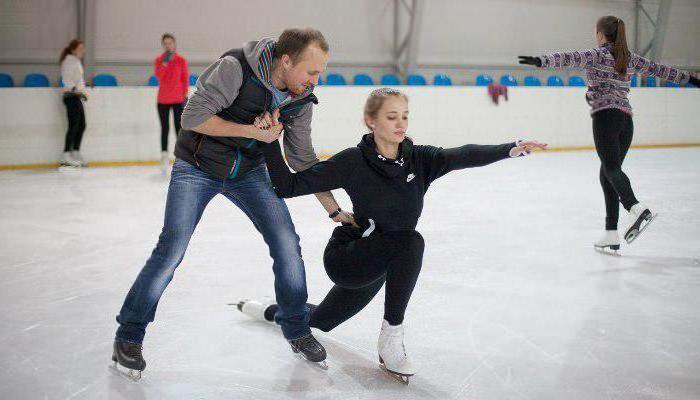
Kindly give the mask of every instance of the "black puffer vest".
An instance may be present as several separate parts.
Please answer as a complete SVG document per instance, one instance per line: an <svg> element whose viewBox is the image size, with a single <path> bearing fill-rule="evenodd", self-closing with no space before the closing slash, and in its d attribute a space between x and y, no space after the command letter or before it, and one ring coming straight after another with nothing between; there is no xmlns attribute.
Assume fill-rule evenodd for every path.
<svg viewBox="0 0 700 400"><path fill-rule="evenodd" d="M260 143L256 139L204 135L194 131L182 129L178 136L175 151L175 156L196 166L205 172L217 178L228 178L233 179L264 163L263 155L260 149ZM231 105L216 114L219 118L240 124L253 124L256 117L269 110L272 102L272 94L257 77L247 61L241 48L228 51L221 57L232 56L238 60L243 70L242 85L236 98ZM280 120L286 125L301 111L302 106L310 102L318 103L317 99L313 93L301 99L286 104L281 110Z"/></svg>

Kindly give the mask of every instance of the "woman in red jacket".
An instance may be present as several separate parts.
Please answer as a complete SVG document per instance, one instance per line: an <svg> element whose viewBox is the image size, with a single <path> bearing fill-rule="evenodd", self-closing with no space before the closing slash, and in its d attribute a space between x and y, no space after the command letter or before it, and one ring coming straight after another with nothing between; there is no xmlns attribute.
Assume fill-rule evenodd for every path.
<svg viewBox="0 0 700 400"><path fill-rule="evenodd" d="M164 52L155 59L154 73L158 80L159 84L157 107L161 125L161 163L164 173L167 173L169 167L168 146L169 124L169 110L173 108L176 136L180 130L180 121L185 101L187 97L189 84L188 71L186 59L176 52L176 44L175 37L169 33L164 33L161 42Z"/></svg>

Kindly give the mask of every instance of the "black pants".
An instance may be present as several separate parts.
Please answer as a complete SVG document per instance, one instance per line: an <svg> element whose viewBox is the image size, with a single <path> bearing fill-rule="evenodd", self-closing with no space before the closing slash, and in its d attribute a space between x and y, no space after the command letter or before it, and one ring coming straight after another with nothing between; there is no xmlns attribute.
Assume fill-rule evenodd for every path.
<svg viewBox="0 0 700 400"><path fill-rule="evenodd" d="M158 103L157 106L161 127L161 151L167 151L168 146L169 124L169 110L173 108L175 129L176 137L179 133L181 128L181 117L185 103L165 104Z"/></svg>
<svg viewBox="0 0 700 400"><path fill-rule="evenodd" d="M81 100L79 96L69 95L63 97L63 102L66 106L68 122L68 127L65 138L64 151L78 151L79 149L86 126L84 108Z"/></svg>
<svg viewBox="0 0 700 400"><path fill-rule="evenodd" d="M393 325L401 324L412 293L421 269L424 247L424 241L421 235L414 230L381 233L344 244L329 243L324 254L324 263L327 273L335 285L320 304L312 309L309 325L327 332L356 314L368 304L386 282L384 319Z"/></svg>
<svg viewBox="0 0 700 400"><path fill-rule="evenodd" d="M628 178L621 168L624 160L633 138L633 123L631 115L616 109L606 109L593 114L593 135L597 153L601 161L599 177L605 198L606 212L605 226L606 230L616 230L619 216L619 202L629 211L632 206L638 203Z"/></svg>

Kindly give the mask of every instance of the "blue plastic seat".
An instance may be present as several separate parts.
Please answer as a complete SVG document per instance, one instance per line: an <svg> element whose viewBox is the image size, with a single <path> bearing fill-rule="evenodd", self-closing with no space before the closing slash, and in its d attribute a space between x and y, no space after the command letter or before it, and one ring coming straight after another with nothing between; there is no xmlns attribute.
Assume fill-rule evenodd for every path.
<svg viewBox="0 0 700 400"><path fill-rule="evenodd" d="M500 84L507 86L518 86L518 83L516 79L511 75L506 74L508 75L503 75L500 80Z"/></svg>
<svg viewBox="0 0 700 400"><path fill-rule="evenodd" d="M580 87L586 86L583 78L579 76L570 76L568 80L569 86Z"/></svg>
<svg viewBox="0 0 700 400"><path fill-rule="evenodd" d="M48 77L43 74L29 74L25 77L24 84L25 87L49 87L50 83Z"/></svg>
<svg viewBox="0 0 700 400"><path fill-rule="evenodd" d="M154 75L150 77L148 81L148 86L158 86L159 84L158 78Z"/></svg>
<svg viewBox="0 0 700 400"><path fill-rule="evenodd" d="M433 84L436 86L452 86L452 80L451 80L450 76L449 76L445 74L436 74L434 77Z"/></svg>
<svg viewBox="0 0 700 400"><path fill-rule="evenodd" d="M93 85L97 87L113 87L118 86L117 80L115 76L110 74L97 74L93 79Z"/></svg>
<svg viewBox="0 0 700 400"><path fill-rule="evenodd" d="M654 77L650 76L645 78L645 86L648 87L656 87L657 85L657 79Z"/></svg>
<svg viewBox="0 0 700 400"><path fill-rule="evenodd" d="M532 76L526 76L524 79L523 84L524 82L524 86L540 86L542 85L540 79L536 77Z"/></svg>
<svg viewBox="0 0 700 400"><path fill-rule="evenodd" d="M638 85L638 78L636 74L631 76L630 85L632 87L637 87Z"/></svg>
<svg viewBox="0 0 700 400"><path fill-rule="evenodd" d="M6 74L0 74L0 87L15 87L15 82L13 78L12 80L12 75Z"/></svg>
<svg viewBox="0 0 700 400"><path fill-rule="evenodd" d="M423 86L427 85L426 79L421 75L415 74L411 74L413 75L408 75L407 80L407 85L412 86Z"/></svg>
<svg viewBox="0 0 700 400"><path fill-rule="evenodd" d="M331 86L339 86L346 85L346 82L343 76L339 74L329 74L326 79L326 85Z"/></svg>
<svg viewBox="0 0 700 400"><path fill-rule="evenodd" d="M492 83L493 83L493 78L489 75L485 74L481 74L477 76L476 81L476 86L487 86Z"/></svg>
<svg viewBox="0 0 700 400"><path fill-rule="evenodd" d="M14 87L14 81L11 75L3 73L0 73L0 88L5 88Z"/></svg>
<svg viewBox="0 0 700 400"><path fill-rule="evenodd" d="M191 74L189 77L189 85L191 86L195 86L198 79L198 76L195 74Z"/></svg>
<svg viewBox="0 0 700 400"><path fill-rule="evenodd" d="M564 84L563 79L559 76L549 76L547 80L547 86L564 86Z"/></svg>
<svg viewBox="0 0 700 400"><path fill-rule="evenodd" d="M386 86L396 86L400 85L400 81L398 77L396 75L392 74L386 74L381 77L381 85Z"/></svg>
<svg viewBox="0 0 700 400"><path fill-rule="evenodd" d="M665 83L665 87L669 87L678 88L682 87L680 85L675 83L671 81L666 81Z"/></svg>
<svg viewBox="0 0 700 400"><path fill-rule="evenodd" d="M369 86L374 85L374 83L372 79L369 75L365 74L356 74L354 77L353 81L353 85L362 86Z"/></svg>

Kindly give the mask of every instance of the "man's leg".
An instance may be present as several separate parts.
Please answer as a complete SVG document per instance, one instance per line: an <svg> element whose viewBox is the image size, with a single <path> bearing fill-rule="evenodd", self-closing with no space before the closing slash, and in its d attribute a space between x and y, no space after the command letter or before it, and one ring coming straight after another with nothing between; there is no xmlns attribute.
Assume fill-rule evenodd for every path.
<svg viewBox="0 0 700 400"><path fill-rule="evenodd" d="M153 321L159 299L173 277L175 270L182 260L192 234L207 204L217 194L222 182L211 178L203 172L185 161L177 160L174 164L166 203L164 227L154 250L132 286L117 317L120 324L116 334L116 340L134 343L142 343L148 323Z"/></svg>
<svg viewBox="0 0 700 400"><path fill-rule="evenodd" d="M223 194L244 212L262 235L268 247L273 263L276 299L280 307L274 319L280 325L286 340L297 339L310 334L309 321L309 310L306 305L307 295L305 269L298 237L285 202L276 196L265 167L261 166L247 173L238 179L227 182L225 189Z"/></svg>

